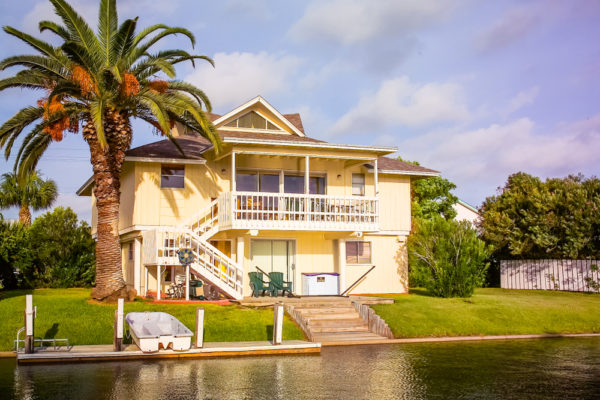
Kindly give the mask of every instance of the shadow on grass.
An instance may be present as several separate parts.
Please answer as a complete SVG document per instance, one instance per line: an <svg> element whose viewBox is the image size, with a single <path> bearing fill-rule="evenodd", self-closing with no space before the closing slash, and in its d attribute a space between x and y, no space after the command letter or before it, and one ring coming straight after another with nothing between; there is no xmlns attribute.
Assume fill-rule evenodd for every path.
<svg viewBox="0 0 600 400"><path fill-rule="evenodd" d="M437 297L433 295L425 289L423 288L410 288L409 290L409 294L413 294L428 297Z"/></svg>
<svg viewBox="0 0 600 400"><path fill-rule="evenodd" d="M8 299L11 298L15 297L24 296L27 294L33 294L33 289L22 289L20 290L1 290L0 293L0 300Z"/></svg>
<svg viewBox="0 0 600 400"><path fill-rule="evenodd" d="M273 340L273 325L266 325L267 340Z"/></svg>
<svg viewBox="0 0 600 400"><path fill-rule="evenodd" d="M46 332L43 337L44 338L48 339L52 339L56 337L56 335L58 332L59 323L54 323Z"/></svg>

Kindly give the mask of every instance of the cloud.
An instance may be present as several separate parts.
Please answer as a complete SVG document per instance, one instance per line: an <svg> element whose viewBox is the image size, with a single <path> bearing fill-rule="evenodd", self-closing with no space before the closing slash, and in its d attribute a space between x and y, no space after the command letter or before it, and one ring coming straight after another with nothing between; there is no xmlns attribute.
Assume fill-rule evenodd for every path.
<svg viewBox="0 0 600 400"><path fill-rule="evenodd" d="M531 88L521 91L511 99L509 101L504 111L504 115L507 116L515 112L528 105L533 104L539 93L539 87L536 86Z"/></svg>
<svg viewBox="0 0 600 400"><path fill-rule="evenodd" d="M389 39L394 36L403 35L430 25L444 18L456 7L457 1L433 0L428 1L414 0L397 1L393 0L378 0L375 7L372 1L364 0L327 0L325 1L313 1L307 7L305 13L301 18L290 30L290 36L299 41L325 41L345 45L350 45L367 42L385 37Z"/></svg>
<svg viewBox="0 0 600 400"><path fill-rule="evenodd" d="M389 73L408 58L419 46L420 42L417 36L421 31L446 19L464 0L431 0L427 1L415 0L379 0L375 2L367 0L314 0L306 7L304 15L289 29L288 36L294 41L308 44L313 47L326 49L329 57L338 56L375 74Z"/></svg>
<svg viewBox="0 0 600 400"><path fill-rule="evenodd" d="M530 118L521 118L503 125L497 124L464 132L447 130L435 132L407 140L399 144L404 158L419 160L425 166L440 170L444 175L457 183L459 193L465 194L472 199L480 199L494 193L494 189L504 183L509 174L521 171L544 177L553 176L565 176L569 174L581 172L591 174L600 167L600 161L597 156L597 150L600 146L600 114L585 120L560 124L553 129L553 136L541 131Z"/></svg>
<svg viewBox="0 0 600 400"><path fill-rule="evenodd" d="M256 53L242 52L235 52L231 53L217 53L214 57L216 67L214 69L206 63L198 65L193 73L184 79L196 85L205 91L216 108L237 106L260 94L266 97L290 91L293 85L294 78L302 62L300 58L284 54L276 55L265 52Z"/></svg>
<svg viewBox="0 0 600 400"><path fill-rule="evenodd" d="M383 82L377 92L372 94L367 94L361 97L357 105L340 118L335 124L332 130L333 134L360 132L372 132L391 126L423 127L445 122L460 122L468 119L470 114L464 100L462 87L453 83L438 83L434 82L421 85L410 82L409 77L402 77Z"/></svg>
<svg viewBox="0 0 600 400"><path fill-rule="evenodd" d="M506 12L503 16L487 29L482 32L476 37L475 42L476 48L481 51L490 51L506 47L518 41L530 33L539 21L539 14L536 13L536 8L532 7L513 7Z"/></svg>

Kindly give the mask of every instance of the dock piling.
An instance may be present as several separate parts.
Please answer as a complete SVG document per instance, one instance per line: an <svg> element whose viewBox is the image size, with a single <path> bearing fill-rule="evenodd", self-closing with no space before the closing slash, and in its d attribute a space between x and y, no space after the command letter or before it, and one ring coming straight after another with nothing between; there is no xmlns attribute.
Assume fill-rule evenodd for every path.
<svg viewBox="0 0 600 400"><path fill-rule="evenodd" d="M280 345L282 342L283 319L284 311L284 306L282 301L278 303L274 304L274 311L273 334L273 345Z"/></svg>
<svg viewBox="0 0 600 400"><path fill-rule="evenodd" d="M25 353L30 354L34 353L34 319L35 313L31 294L27 294L26 297L25 322Z"/></svg>
<svg viewBox="0 0 600 400"><path fill-rule="evenodd" d="M114 335L113 343L114 351L122 351L123 345L123 328L124 330L123 322L124 310L123 312L124 306L124 299L119 297L118 301L118 305L117 310L115 310Z"/></svg>
<svg viewBox="0 0 600 400"><path fill-rule="evenodd" d="M196 348L202 348L203 346L204 321L204 309L202 308L197 308L196 311L196 323L195 336L196 340L195 345Z"/></svg>

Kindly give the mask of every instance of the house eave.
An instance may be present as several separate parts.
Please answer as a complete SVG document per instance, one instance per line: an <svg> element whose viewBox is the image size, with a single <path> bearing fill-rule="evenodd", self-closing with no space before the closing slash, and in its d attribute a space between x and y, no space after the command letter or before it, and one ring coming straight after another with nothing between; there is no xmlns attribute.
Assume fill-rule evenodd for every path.
<svg viewBox="0 0 600 400"><path fill-rule="evenodd" d="M396 152L398 148L394 147L375 146L363 145L337 144L317 142L282 141L270 140L235 138L224 138L223 143L242 144L269 145L289 147L294 147L328 149L353 150L359 150L389 154Z"/></svg>
<svg viewBox="0 0 600 400"><path fill-rule="evenodd" d="M414 176L437 177L441 176L441 172L429 172L425 171L421 172L417 171L397 170L385 170L379 169L378 172L379 174L402 175ZM368 173L373 173L375 169L372 168L368 169Z"/></svg>

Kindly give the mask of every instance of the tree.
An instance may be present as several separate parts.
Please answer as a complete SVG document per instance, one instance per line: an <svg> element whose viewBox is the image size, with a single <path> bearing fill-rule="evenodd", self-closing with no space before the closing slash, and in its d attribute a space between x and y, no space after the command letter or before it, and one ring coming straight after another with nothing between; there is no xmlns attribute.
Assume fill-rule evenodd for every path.
<svg viewBox="0 0 600 400"><path fill-rule="evenodd" d="M573 259L589 257L596 258L600 256L600 180L594 177L586 179L581 175L573 175L560 179L549 179L545 181L525 173L520 172L509 176L507 182L498 195L488 197L482 205L480 227L483 239L495 247L495 257L499 259L522 258L540 259L549 258L569 258Z"/></svg>
<svg viewBox="0 0 600 400"><path fill-rule="evenodd" d="M457 203L458 199L451 191L455 189L457 185L446 179L438 176L411 181L411 196L412 200L411 207L413 217L419 219L430 219L435 217L441 215L446 219L452 219L456 216L456 212L452 206ZM416 165L421 165L416 161L408 161L404 160L400 157L397 159L403 161Z"/></svg>
<svg viewBox="0 0 600 400"><path fill-rule="evenodd" d="M427 220L419 220L413 233L409 236L407 244L410 267L410 274L411 286L425 286L432 295L440 297L470 297L476 288L484 285L486 272L489 265L486 261L490 253L490 248L479 238L476 230L472 228L468 221L445 220L439 215Z"/></svg>
<svg viewBox="0 0 600 400"><path fill-rule="evenodd" d="M0 208L20 207L19 214L19 222L27 226L31 225L31 215L30 208L36 211L48 208L53 204L58 195L56 183L52 180L43 180L36 171L20 176L14 173L7 173L2 175L2 180L0 183Z"/></svg>
<svg viewBox="0 0 600 400"><path fill-rule="evenodd" d="M32 256L30 249L30 244L28 228L22 224L12 224L4 221L0 221L0 288L7 289L16 289L20 284L17 274L31 264Z"/></svg>
<svg viewBox="0 0 600 400"><path fill-rule="evenodd" d="M89 226L83 221L79 222L76 212L69 208L57 207L53 211L45 213L36 219L29 230L29 241L34 247L31 264L21 270L22 277L26 285L30 287L77 287L90 286L94 283L95 257L95 242L91 235Z"/></svg>
<svg viewBox="0 0 600 400"><path fill-rule="evenodd" d="M120 192L120 175L126 151L131 145L132 137L131 118L138 118L152 125L159 133L167 136L182 151L170 131L176 122L209 139L219 152L220 142L216 130L204 114L204 110L211 111L211 105L203 91L188 83L175 80L175 66L181 62L201 60L212 62L209 57L191 54L179 49L152 51L162 39L181 33L195 45L194 35L187 29L157 24L136 32L138 18L125 20L119 26L115 0L100 0L98 27L96 34L81 16L64 0L50 0L62 24L49 21L40 21L40 31L48 31L56 35L61 44L57 47L11 27L4 27L5 32L21 40L36 50L37 55L16 55L0 62L0 70L15 66L25 67L17 75L0 80L0 91L10 88L28 88L40 90L47 94L36 105L22 109L0 127L0 146L4 147L6 156L10 155L14 143L26 127L35 124L23 140L17 155L15 165L21 173L32 170L50 143L61 141L66 131L76 133L81 126L83 138L89 147L95 185L93 190L98 214L97 226L96 285L92 295L97 299L113 298L124 295L125 286L122 274L118 224Z"/></svg>

